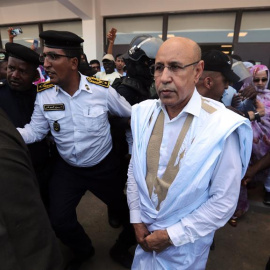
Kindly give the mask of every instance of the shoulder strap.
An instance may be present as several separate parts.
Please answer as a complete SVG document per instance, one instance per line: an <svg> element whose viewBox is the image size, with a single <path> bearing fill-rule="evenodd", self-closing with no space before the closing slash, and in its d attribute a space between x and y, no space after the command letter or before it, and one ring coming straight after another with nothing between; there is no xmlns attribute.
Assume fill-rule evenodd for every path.
<svg viewBox="0 0 270 270"><path fill-rule="evenodd" d="M53 84L49 82L42 82L44 83L39 83L37 86L37 91L38 93L50 88L54 87L54 84Z"/></svg>
<svg viewBox="0 0 270 270"><path fill-rule="evenodd" d="M88 77L86 78L88 82L94 84L107 88L109 88L110 83L108 82L110 81L107 81L95 78L96 77Z"/></svg>

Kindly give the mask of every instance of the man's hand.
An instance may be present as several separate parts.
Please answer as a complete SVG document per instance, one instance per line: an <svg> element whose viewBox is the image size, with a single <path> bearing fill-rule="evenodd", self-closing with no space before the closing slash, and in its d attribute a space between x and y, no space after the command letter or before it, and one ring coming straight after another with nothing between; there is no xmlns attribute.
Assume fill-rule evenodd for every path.
<svg viewBox="0 0 270 270"><path fill-rule="evenodd" d="M242 99L241 95L237 94L234 94L233 98L232 99L231 106L235 108L239 106L242 100Z"/></svg>
<svg viewBox="0 0 270 270"><path fill-rule="evenodd" d="M13 35L11 31L15 28L9 27L7 31L8 33L9 38L9 42L13 43L14 36L15 38L16 36L17 35Z"/></svg>
<svg viewBox="0 0 270 270"><path fill-rule="evenodd" d="M260 117L263 117L265 114L265 107L263 103L256 99L255 104L255 105L257 112L259 112Z"/></svg>
<svg viewBox="0 0 270 270"><path fill-rule="evenodd" d="M117 29L113 28L107 33L107 38L110 43L114 43L116 36Z"/></svg>
<svg viewBox="0 0 270 270"><path fill-rule="evenodd" d="M150 250L158 252L158 253L164 250L170 246L171 245L169 236L167 232L167 230L159 230L155 231L146 237L145 239L146 245Z"/></svg>
<svg viewBox="0 0 270 270"><path fill-rule="evenodd" d="M248 86L245 88L239 91L239 92L241 95L244 101L246 99L250 99L252 100L256 99L257 93L257 92L254 86L250 85L251 86Z"/></svg>
<svg viewBox="0 0 270 270"><path fill-rule="evenodd" d="M138 243L142 248L144 251L149 252L153 250L149 249L145 241L145 239L150 233L145 225L146 224L140 223L134 223L133 225L135 232L136 239Z"/></svg>

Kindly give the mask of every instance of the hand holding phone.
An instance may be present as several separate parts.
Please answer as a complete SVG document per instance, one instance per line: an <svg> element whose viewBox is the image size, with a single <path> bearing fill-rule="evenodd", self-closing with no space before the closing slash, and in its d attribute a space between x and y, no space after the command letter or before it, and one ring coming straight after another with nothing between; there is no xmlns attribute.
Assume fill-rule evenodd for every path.
<svg viewBox="0 0 270 270"><path fill-rule="evenodd" d="M38 40L36 39L33 40L33 45L34 49L37 49L38 47Z"/></svg>
<svg viewBox="0 0 270 270"><path fill-rule="evenodd" d="M107 37L108 40L113 43L116 37L116 35L117 29L115 28L110 28L112 29L108 32Z"/></svg>
<svg viewBox="0 0 270 270"><path fill-rule="evenodd" d="M114 38L115 40L117 29L115 28L111 28L110 32L111 32L113 40Z"/></svg>
<svg viewBox="0 0 270 270"><path fill-rule="evenodd" d="M11 30L11 34L15 36L16 36L23 33L23 32L21 28L15 28Z"/></svg>

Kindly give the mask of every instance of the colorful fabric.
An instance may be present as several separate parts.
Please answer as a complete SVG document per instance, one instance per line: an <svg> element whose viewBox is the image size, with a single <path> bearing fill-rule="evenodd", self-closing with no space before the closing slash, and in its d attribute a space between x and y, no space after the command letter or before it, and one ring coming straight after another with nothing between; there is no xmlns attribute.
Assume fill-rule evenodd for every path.
<svg viewBox="0 0 270 270"><path fill-rule="evenodd" d="M266 153L270 151L270 90L265 88L266 89L258 89L257 87L257 99L264 104L265 108L265 116L261 118L261 122L255 121L252 122L253 136L252 161L255 161L261 159ZM262 65L255 65L250 69L251 75L255 76L257 72L261 71L265 71L267 72L268 80L266 86L268 85L269 81L269 70L266 66Z"/></svg>

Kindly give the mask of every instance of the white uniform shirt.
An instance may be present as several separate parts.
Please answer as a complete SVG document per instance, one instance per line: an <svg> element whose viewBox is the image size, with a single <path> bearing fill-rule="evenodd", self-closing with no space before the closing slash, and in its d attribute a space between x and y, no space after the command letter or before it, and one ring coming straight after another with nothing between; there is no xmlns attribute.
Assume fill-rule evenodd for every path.
<svg viewBox="0 0 270 270"><path fill-rule="evenodd" d="M228 219L234 212L226 210L231 207L231 201L237 201L239 194L239 187L236 188L237 183L240 187L242 165L239 153L239 146L237 134L234 131L227 139L224 149L217 163L211 179L211 186L209 192L210 199L192 213L185 217L179 222L167 228L168 233L175 246L179 246L190 242L194 242L198 235L202 235L205 228L211 228L211 216L220 217L220 224L223 224L224 219ZM178 116L170 120L164 106L163 109L165 115L163 136L160 151L160 156L158 172L158 177L162 177L172 152L178 136L178 133L182 128L187 115L187 112L195 116L196 125L192 125L195 129L190 128L181 148L188 148L192 140L191 134L197 134L202 126L204 121L204 114L200 113L201 109L201 97L195 90L193 95L189 102ZM139 191L133 175L132 161L129 166L128 177L128 200L130 211L130 219L131 223L141 223L140 204ZM154 205L158 205L157 197L153 196L151 198ZM211 134L209 134L209 143L211 143Z"/></svg>
<svg viewBox="0 0 270 270"><path fill-rule="evenodd" d="M30 123L23 128L18 128L18 130L27 144L43 139L50 130L54 138L58 150L62 158L68 163L73 166L84 167L90 167L95 165L105 158L112 148L112 143L108 118L108 113L122 117L130 117L131 113L131 105L111 87L107 88L88 82L85 76L81 75L81 79L79 88L72 97L66 92L57 86L52 87L37 94L34 111ZM44 104L52 105L57 104L64 104L65 110L60 110L44 111ZM60 132L54 131L54 123L57 122L60 126ZM129 142L133 140L129 137Z"/></svg>

